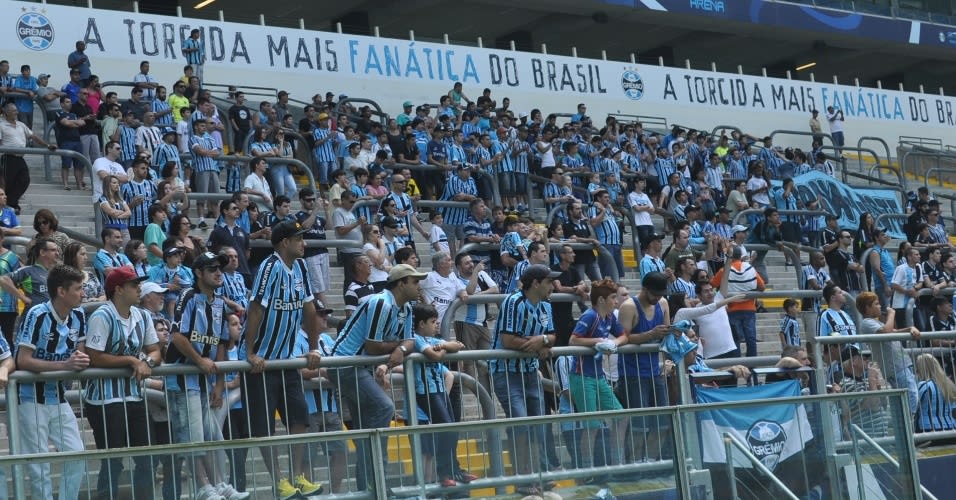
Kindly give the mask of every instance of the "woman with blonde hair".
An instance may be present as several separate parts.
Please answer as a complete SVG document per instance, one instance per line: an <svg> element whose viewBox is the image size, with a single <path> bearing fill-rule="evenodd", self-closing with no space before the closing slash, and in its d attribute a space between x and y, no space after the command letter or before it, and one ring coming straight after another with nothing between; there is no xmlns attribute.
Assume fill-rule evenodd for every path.
<svg viewBox="0 0 956 500"><path fill-rule="evenodd" d="M918 379L918 409L915 421L917 432L925 432L949 430L956 429L956 421L953 417L953 404L956 400L956 385L944 373L940 364L931 354L925 353L916 357L915 368Z"/></svg>
<svg viewBox="0 0 956 500"><path fill-rule="evenodd" d="M102 180L102 190L103 194L98 201L103 221L103 226L118 229L122 233L124 246L130 239L128 225L131 214L131 210L123 198L121 192L119 179L115 176L109 175Z"/></svg>

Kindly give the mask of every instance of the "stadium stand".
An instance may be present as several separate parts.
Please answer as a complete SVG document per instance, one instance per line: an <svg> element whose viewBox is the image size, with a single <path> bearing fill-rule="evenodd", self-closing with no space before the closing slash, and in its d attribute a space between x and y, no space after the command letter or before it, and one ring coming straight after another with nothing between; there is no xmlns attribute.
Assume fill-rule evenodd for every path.
<svg viewBox="0 0 956 500"><path fill-rule="evenodd" d="M284 91L216 82L193 35L182 46L191 64L175 82L157 82L146 63L131 82L123 75L85 74L79 45L66 85L45 73L9 78L0 61L4 109L0 137L5 186L0 197L3 275L0 279L0 384L18 388L7 397L9 457L0 459L0 498L67 498L307 498L346 493L392 498L418 496L644 498L710 489L710 497L839 497L866 481L875 489L920 494L912 429L921 444L948 445L953 433L956 259L951 242L956 187L949 183L954 156L947 145L902 137L895 151L846 146L831 133L751 130L715 123L650 122L636 115L588 116L587 107L514 112L525 104L457 85L430 104L406 102L394 117L371 96L317 91L312 102L295 101ZM874 184L893 187L872 213L852 213L859 226L848 227L839 201ZM762 411L746 401L717 418L696 404L781 398L736 432L732 422ZM847 461L839 466L822 458L837 447ZM776 147L775 135L809 147ZM60 156L62 178L50 174Z"/></svg>

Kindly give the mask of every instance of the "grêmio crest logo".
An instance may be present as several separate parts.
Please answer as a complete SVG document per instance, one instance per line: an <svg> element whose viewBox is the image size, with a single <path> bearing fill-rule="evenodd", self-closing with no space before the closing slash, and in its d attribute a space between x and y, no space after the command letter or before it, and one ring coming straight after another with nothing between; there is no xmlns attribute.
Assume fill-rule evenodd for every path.
<svg viewBox="0 0 956 500"><path fill-rule="evenodd" d="M621 77L621 86L625 96L632 100L638 100L642 98L644 94L644 83L642 78L636 70L632 68L626 68Z"/></svg>
<svg viewBox="0 0 956 500"><path fill-rule="evenodd" d="M17 21L16 30L17 35L23 45L30 50L38 51L42 51L47 49L51 46L54 39L54 31L50 19L45 15L45 11L37 12L24 10L24 12Z"/></svg>
<svg viewBox="0 0 956 500"><path fill-rule="evenodd" d="M773 421L759 420L751 426L746 435L748 444L752 452L769 470L773 471L780 460L780 455L787 441L787 437L785 432L781 425Z"/></svg>
<svg viewBox="0 0 956 500"><path fill-rule="evenodd" d="M691 9L701 10L709 12L721 13L725 12L724 2L717 0L690 0L689 5Z"/></svg>

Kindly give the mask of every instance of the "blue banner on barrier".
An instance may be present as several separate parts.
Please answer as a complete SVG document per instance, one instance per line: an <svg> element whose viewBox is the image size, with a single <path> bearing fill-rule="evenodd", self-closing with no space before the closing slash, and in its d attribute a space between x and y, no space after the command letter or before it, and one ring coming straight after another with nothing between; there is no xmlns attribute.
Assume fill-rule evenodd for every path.
<svg viewBox="0 0 956 500"><path fill-rule="evenodd" d="M867 188L850 186L820 172L814 171L794 178L794 184L799 202L804 206L813 200L819 200L821 210L837 215L840 228L855 230L859 225L861 215L868 212L875 218L883 214L904 214L899 190L888 188ZM891 219L881 223L893 238L905 238L903 227L904 221L900 219ZM781 190L782 181L772 181L772 195Z"/></svg>
<svg viewBox="0 0 956 500"><path fill-rule="evenodd" d="M813 437L804 406L796 404L781 404L739 409L725 409L701 412L699 418L704 463L727 463L722 436L729 432L748 446L751 452L771 471L775 469L778 463L802 451L805 443ZM697 399L699 403L717 403L800 396L800 383L794 380L748 387L724 388L697 387ZM740 455L734 454L733 461L735 467L751 467L750 462Z"/></svg>

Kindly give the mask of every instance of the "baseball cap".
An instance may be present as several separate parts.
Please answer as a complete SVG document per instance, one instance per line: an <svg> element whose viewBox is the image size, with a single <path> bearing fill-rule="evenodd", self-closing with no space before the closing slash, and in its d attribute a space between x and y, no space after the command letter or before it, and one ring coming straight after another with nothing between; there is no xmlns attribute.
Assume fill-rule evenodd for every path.
<svg viewBox="0 0 956 500"><path fill-rule="evenodd" d="M184 251L180 248L174 246L169 248L164 251L163 255L164 259L172 256L181 254Z"/></svg>
<svg viewBox="0 0 956 500"><path fill-rule="evenodd" d="M283 240L289 238L306 233L307 229L302 226L299 222L286 220L274 226L272 230L271 241L272 245L276 245Z"/></svg>
<svg viewBox="0 0 956 500"><path fill-rule="evenodd" d="M610 152L611 156L615 156L621 153L621 149L616 147L613 147Z"/></svg>
<svg viewBox="0 0 956 500"><path fill-rule="evenodd" d="M147 281L141 285L140 296L141 300L151 293L164 293L168 291L168 288L163 287L155 282Z"/></svg>
<svg viewBox="0 0 956 500"><path fill-rule="evenodd" d="M195 270L201 270L205 268L214 266L219 267L225 266L229 260L225 255L216 254L212 252L204 252L194 259L192 267Z"/></svg>
<svg viewBox="0 0 956 500"><path fill-rule="evenodd" d="M527 112L521 111L523 112L519 112L518 115L519 118L525 118L529 116Z"/></svg>
<svg viewBox="0 0 956 500"><path fill-rule="evenodd" d="M655 271L647 274L642 280L642 287L651 293L658 296L663 296L667 295L668 279L664 273Z"/></svg>
<svg viewBox="0 0 956 500"><path fill-rule="evenodd" d="M538 264L527 266L527 268L522 272L520 279L521 283L526 285L537 280L541 280L546 278L555 279L561 276L561 273L553 271L546 265Z"/></svg>
<svg viewBox="0 0 956 500"><path fill-rule="evenodd" d="M165 127L162 132L162 136L164 137L168 135L177 135L177 134L176 130L170 127Z"/></svg>
<svg viewBox="0 0 956 500"><path fill-rule="evenodd" d="M409 277L420 279L424 279L427 275L427 273L422 273L410 265L406 264L399 264L392 267L388 275L387 281L390 283L396 281Z"/></svg>
<svg viewBox="0 0 956 500"><path fill-rule="evenodd" d="M318 119L321 120L328 119L329 117L330 116L326 113L321 113L318 115Z"/></svg>
<svg viewBox="0 0 956 500"><path fill-rule="evenodd" d="M402 106L405 107L412 107L413 105L412 101L407 100L403 102Z"/></svg>
<svg viewBox="0 0 956 500"><path fill-rule="evenodd" d="M334 310L326 307L320 300L316 299L314 304L316 309L317 314L322 315L330 315Z"/></svg>
<svg viewBox="0 0 956 500"><path fill-rule="evenodd" d="M38 75L38 80L47 79L51 76L50 75L45 73Z"/></svg>
<svg viewBox="0 0 956 500"><path fill-rule="evenodd" d="M115 267L108 275L106 280L105 289L108 294L111 295L115 292L115 288L129 282L136 281L143 281L147 278L144 276L138 276L134 269L130 266Z"/></svg>
<svg viewBox="0 0 956 500"><path fill-rule="evenodd" d="M748 226L741 225L737 225L733 226L732 231L733 232L735 233L740 232L744 232L748 230Z"/></svg>

